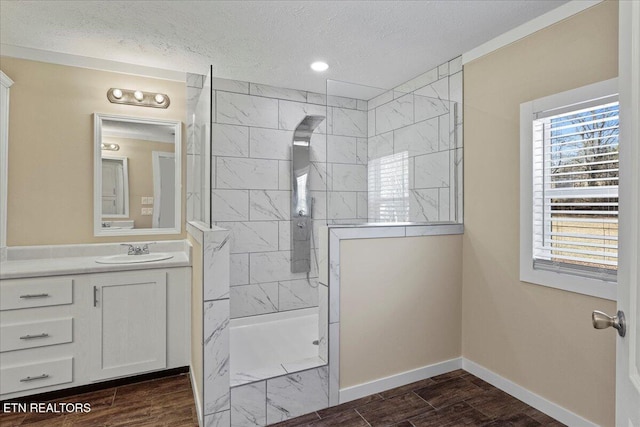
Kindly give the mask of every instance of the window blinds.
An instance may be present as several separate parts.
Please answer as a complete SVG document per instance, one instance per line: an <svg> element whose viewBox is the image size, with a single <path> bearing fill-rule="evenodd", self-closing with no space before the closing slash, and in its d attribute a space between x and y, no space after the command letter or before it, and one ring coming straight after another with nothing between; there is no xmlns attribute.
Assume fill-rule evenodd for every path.
<svg viewBox="0 0 640 427"><path fill-rule="evenodd" d="M370 160L368 166L368 204L369 220L373 222L407 222L409 218L409 173L408 150L391 155Z"/></svg>
<svg viewBox="0 0 640 427"><path fill-rule="evenodd" d="M534 268L548 269L560 271L573 270L575 274L607 278L617 273L618 226L618 157L619 111L618 102L609 100L600 100L599 105L577 106L571 111L563 111L559 114L540 112L533 124L533 248Z"/></svg>

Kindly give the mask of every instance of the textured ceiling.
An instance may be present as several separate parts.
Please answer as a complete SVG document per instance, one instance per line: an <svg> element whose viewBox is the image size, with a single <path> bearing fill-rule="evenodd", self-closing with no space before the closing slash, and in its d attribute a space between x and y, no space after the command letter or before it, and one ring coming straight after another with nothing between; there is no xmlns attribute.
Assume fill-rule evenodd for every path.
<svg viewBox="0 0 640 427"><path fill-rule="evenodd" d="M0 40L5 44L110 60L171 70L205 73L208 64L214 64L214 76L321 92L325 92L325 78L348 81L384 88L393 87L566 2L566 0L544 0L334 1L2 1L0 5ZM309 63L323 59L331 66L327 72L319 74L309 70Z"/></svg>

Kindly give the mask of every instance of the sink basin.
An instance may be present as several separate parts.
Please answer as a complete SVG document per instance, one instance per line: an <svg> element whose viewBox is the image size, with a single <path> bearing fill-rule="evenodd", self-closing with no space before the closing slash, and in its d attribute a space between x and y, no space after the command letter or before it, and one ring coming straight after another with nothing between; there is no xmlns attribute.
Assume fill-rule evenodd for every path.
<svg viewBox="0 0 640 427"><path fill-rule="evenodd" d="M105 264L120 264L143 263L159 261L173 258L173 255L165 253L150 253L152 254L130 255L124 254L109 256L100 257L95 260L96 263Z"/></svg>

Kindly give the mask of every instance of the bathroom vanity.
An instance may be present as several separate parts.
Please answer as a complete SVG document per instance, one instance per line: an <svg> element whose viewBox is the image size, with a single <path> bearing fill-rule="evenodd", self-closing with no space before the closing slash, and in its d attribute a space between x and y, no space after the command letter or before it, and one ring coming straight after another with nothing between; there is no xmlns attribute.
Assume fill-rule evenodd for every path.
<svg viewBox="0 0 640 427"><path fill-rule="evenodd" d="M19 248L9 248L0 273L0 400L94 383L106 380L189 365L189 293L191 278L190 245L185 241L160 242L153 248L171 258L143 263L133 257L118 264L102 264L95 260L114 258L118 254L126 253L126 249L117 244L83 245Z"/></svg>

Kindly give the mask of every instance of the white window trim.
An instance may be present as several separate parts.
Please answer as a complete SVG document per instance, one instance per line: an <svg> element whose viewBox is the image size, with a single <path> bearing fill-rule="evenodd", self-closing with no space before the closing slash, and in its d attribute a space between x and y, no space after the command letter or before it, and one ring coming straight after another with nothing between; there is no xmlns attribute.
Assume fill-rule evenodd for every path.
<svg viewBox="0 0 640 427"><path fill-rule="evenodd" d="M618 85L617 78L593 84L542 98L521 104L520 109L520 280L526 282L615 301L617 297L617 283L564 273L533 268L533 187L532 183L533 177L532 154L533 134L532 125L534 118L534 113L581 103L586 100L609 96L618 93Z"/></svg>

